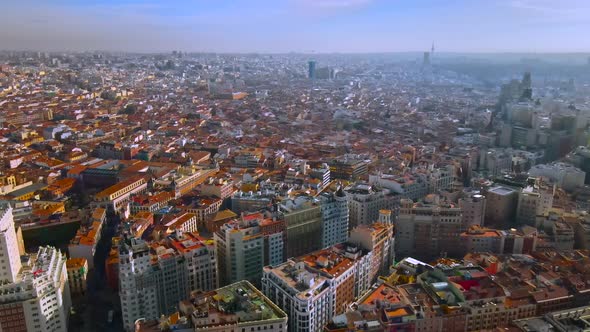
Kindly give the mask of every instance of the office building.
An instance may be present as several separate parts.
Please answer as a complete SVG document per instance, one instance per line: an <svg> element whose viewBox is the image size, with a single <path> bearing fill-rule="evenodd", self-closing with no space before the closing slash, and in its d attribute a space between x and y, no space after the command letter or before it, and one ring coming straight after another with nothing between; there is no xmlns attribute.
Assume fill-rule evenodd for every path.
<svg viewBox="0 0 590 332"><path fill-rule="evenodd" d="M218 231L214 233L220 285L227 285L242 280L247 280L256 285L260 283L262 275L262 268L267 265L277 265L283 262L285 258L285 242L286 236L285 221L268 219L261 213L252 213L254 214L243 215L239 218L225 223Z"/></svg>
<svg viewBox="0 0 590 332"><path fill-rule="evenodd" d="M395 250L397 257L415 257L419 259L430 259L438 257L457 256L462 252L456 242L462 232L468 228L463 223L462 210L454 204L443 202L437 195L428 195L423 201L416 203L407 199L402 199L398 219L394 222L396 231Z"/></svg>
<svg viewBox="0 0 590 332"><path fill-rule="evenodd" d="M530 185L520 190L518 194L518 201L516 213L516 221L521 224L529 225L535 227L539 227L536 223L537 216L549 212L552 207L555 188L555 186L544 186Z"/></svg>
<svg viewBox="0 0 590 332"><path fill-rule="evenodd" d="M322 248L323 237L322 233L324 216L319 199L309 196L304 195L289 199L285 199L278 204L278 209L285 221L286 227L286 258L297 257ZM340 235L336 233L339 228L338 221L335 217L334 221L336 223L330 227L335 238ZM328 208L324 212L328 217ZM340 205L334 202L334 206Z"/></svg>
<svg viewBox="0 0 590 332"><path fill-rule="evenodd" d="M567 191L572 191L584 185L585 181L586 173L575 166L561 162L557 162L550 164L542 164L533 166L529 171L530 176L543 177L549 179L560 187Z"/></svg>
<svg viewBox="0 0 590 332"><path fill-rule="evenodd" d="M425 67L430 65L431 64L430 57L430 52L424 52L423 55L423 61L422 65Z"/></svg>
<svg viewBox="0 0 590 332"><path fill-rule="evenodd" d="M392 211L386 210L381 210L380 221L370 225L362 225L358 226L352 230L348 242L356 245L366 251L370 252L370 264L368 280L374 281L380 275L387 273L389 268L393 263L395 259L395 246L394 229L393 224L388 220Z"/></svg>
<svg viewBox="0 0 590 332"><path fill-rule="evenodd" d="M183 259L177 256L170 250L160 247L155 254L151 254L149 244L140 239L132 238L121 243L119 247L119 292L124 326L127 331L132 331L135 321L140 318L157 318L164 314L169 314L175 311L179 301L187 297L189 293L187 278L187 272L184 267Z"/></svg>
<svg viewBox="0 0 590 332"><path fill-rule="evenodd" d="M316 73L316 62L312 60L310 61L308 61L308 78L311 79L315 79Z"/></svg>

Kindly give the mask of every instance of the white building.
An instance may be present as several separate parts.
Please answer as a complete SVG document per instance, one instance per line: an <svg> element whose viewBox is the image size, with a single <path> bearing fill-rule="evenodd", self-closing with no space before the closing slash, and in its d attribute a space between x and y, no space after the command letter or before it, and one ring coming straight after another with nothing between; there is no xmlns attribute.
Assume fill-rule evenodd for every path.
<svg viewBox="0 0 590 332"><path fill-rule="evenodd" d="M537 216L542 215L550 211L553 203L554 187L540 187L536 186L528 186L520 190L518 197L518 201L516 213L516 221L522 224L526 224L532 226L537 227L536 222Z"/></svg>
<svg viewBox="0 0 590 332"><path fill-rule="evenodd" d="M393 192L400 195L402 198L406 198L414 200L423 197L429 193L429 184L426 178L423 174L414 174L409 173L402 175L390 175L386 174L370 175L369 178L369 184L373 186L377 186L388 189Z"/></svg>
<svg viewBox="0 0 590 332"><path fill-rule="evenodd" d="M552 164L542 164L533 166L529 171L530 176L541 176L549 179L565 190L571 191L584 185L586 174L585 172L574 166L561 162L557 162Z"/></svg>
<svg viewBox="0 0 590 332"><path fill-rule="evenodd" d="M322 214L322 249L346 241L348 237L349 215L348 201L345 195L342 191L338 191L336 194L323 193L319 196L320 202L320 207Z"/></svg>
<svg viewBox="0 0 590 332"><path fill-rule="evenodd" d="M392 193L387 189L379 190L370 185L364 184L356 184L346 188L344 191L348 200L348 204L350 212L349 219L349 228L351 229L359 225L368 225L378 220L380 210L395 210L399 203L400 196Z"/></svg>
<svg viewBox="0 0 590 332"><path fill-rule="evenodd" d="M8 207L0 211L1 214L0 219L0 256L5 258L0 261L0 274L1 278L4 283L13 283L17 281L17 277L21 267L21 263L19 250L14 221L13 222L12 207L8 206Z"/></svg>
<svg viewBox="0 0 590 332"><path fill-rule="evenodd" d="M486 170L488 174L493 176L500 175L503 171L507 171L511 170L512 165L513 153L511 149L481 149L480 153L479 170Z"/></svg>
<svg viewBox="0 0 590 332"><path fill-rule="evenodd" d="M204 183L200 185L200 190L202 195L207 196L214 196L219 198L223 200L227 198L231 197L234 191L234 184L232 180L222 179L218 179L213 177L209 177Z"/></svg>
<svg viewBox="0 0 590 332"><path fill-rule="evenodd" d="M148 319L155 319L163 315L169 315L177 310L179 302L189 297L191 291L209 291L217 287L216 264L213 244L199 237L197 233L184 233L177 231L166 239L148 244L141 239L133 238L125 240L119 248L119 290L124 326L128 330L132 330L135 321L141 318Z"/></svg>
<svg viewBox="0 0 590 332"><path fill-rule="evenodd" d="M2 259L1 267L3 282L0 286L0 331L55 332L67 332L68 318L71 305L70 291L68 283L68 275L66 269L66 256L53 247L40 247L37 254L20 256L18 248L11 207L7 206L0 210L0 239Z"/></svg>
<svg viewBox="0 0 590 332"><path fill-rule="evenodd" d="M349 305L357 297L368 289L370 282L367 278L371 260L369 255L361 256L360 250L356 252L338 253L330 249L326 249L299 258L290 260L283 264L273 267L265 266L262 281L262 291L270 300L287 313L290 327L289 331L296 332L319 331L336 315L344 313ZM362 274L360 270L366 270Z"/></svg>
<svg viewBox="0 0 590 332"><path fill-rule="evenodd" d="M143 177L139 177L124 181L118 183L103 190L95 195L95 200L94 205L102 207L110 211L124 211L128 214L129 203L131 195L145 191L147 188L147 182Z"/></svg>

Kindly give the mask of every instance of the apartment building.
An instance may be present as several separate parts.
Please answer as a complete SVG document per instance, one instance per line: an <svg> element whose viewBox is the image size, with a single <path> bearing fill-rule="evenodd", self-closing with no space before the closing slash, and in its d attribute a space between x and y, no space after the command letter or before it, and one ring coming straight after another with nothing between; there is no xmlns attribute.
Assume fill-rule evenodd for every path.
<svg viewBox="0 0 590 332"><path fill-rule="evenodd" d="M357 183L344 189L344 192L347 198L350 211L349 222L349 230L359 225L368 225L378 220L379 210L385 209L388 210L396 210L400 200L400 196L392 193L387 189L383 189L362 183Z"/></svg>
<svg viewBox="0 0 590 332"><path fill-rule="evenodd" d="M359 296L368 290L373 281L370 276L377 273L381 264L374 263L382 259L379 254L378 244L370 243L364 243L363 234L359 234L358 240L359 244L349 242L291 259L281 265L264 267L262 282L262 291L268 298L284 310L289 317L290 331L319 331L336 315L345 313L349 305ZM377 238L379 243L383 233L379 232L369 232L371 241ZM364 245L374 245L375 254L364 249Z"/></svg>
<svg viewBox="0 0 590 332"><path fill-rule="evenodd" d="M466 195L458 200L459 207L461 208L463 221L462 222L464 225L471 226L475 225L480 226L484 226L484 221L486 206L486 198L478 192L468 192Z"/></svg>
<svg viewBox="0 0 590 332"><path fill-rule="evenodd" d="M412 200L402 199L398 218L395 222L396 234L395 246L396 256L403 257L411 256L420 259L428 259L447 255L454 256L461 254L460 248L455 241L459 238L459 235L467 228L463 224L461 209L454 204L440 201L439 197L435 195L429 195L422 202L414 203Z"/></svg>
<svg viewBox="0 0 590 332"><path fill-rule="evenodd" d="M88 263L86 259L81 257L79 258L71 258L66 261L66 267L67 271L70 290L71 295L85 295L87 287L87 283Z"/></svg>
<svg viewBox="0 0 590 332"><path fill-rule="evenodd" d="M254 214L243 215L239 218L225 223L214 235L220 282L220 285L225 285L242 280L247 280L254 284L259 284L262 276L262 268L266 265L278 265L284 261L286 232L285 231L285 221L268 219L261 213L252 213Z"/></svg>
<svg viewBox="0 0 590 332"><path fill-rule="evenodd" d="M126 330L132 330L135 321L140 318L155 319L163 315L171 314L177 310L179 302L189 297L190 291L209 291L217 287L217 270L216 257L214 253L214 245L210 239L205 239L195 232L184 232L177 230L164 239L148 243L136 237L123 239L119 244L118 253L119 263L118 268L119 294L123 311L123 320Z"/></svg>
<svg viewBox="0 0 590 332"><path fill-rule="evenodd" d="M102 234L103 223L98 221L94 221L88 226L81 226L68 246L68 251L71 258L83 258L87 260L89 269L94 269L94 255L95 255L97 246Z"/></svg>
<svg viewBox="0 0 590 332"><path fill-rule="evenodd" d="M234 183L232 180L213 178L215 177L209 177L205 182L200 185L200 191L202 195L209 196L214 196L223 200L227 198L231 197L234 191Z"/></svg>
<svg viewBox="0 0 590 332"><path fill-rule="evenodd" d="M302 260L291 260L276 267L265 267L262 282L262 291L271 301L283 309L289 317L290 331L295 332L318 331L336 314L336 287L334 279L334 275L322 273L312 269ZM350 279L353 271L349 269L340 269L335 277L342 277L346 274ZM331 264L325 259L320 259L319 264ZM352 299L353 295L349 289L347 296ZM351 264L347 260L345 264ZM340 302L344 304L339 298Z"/></svg>
<svg viewBox="0 0 590 332"><path fill-rule="evenodd" d="M130 196L134 194L144 192L147 188L147 182L143 177L139 177L119 182L114 185L109 187L95 195L95 205L105 208L110 211L115 212L122 212L128 210L128 204L130 200Z"/></svg>

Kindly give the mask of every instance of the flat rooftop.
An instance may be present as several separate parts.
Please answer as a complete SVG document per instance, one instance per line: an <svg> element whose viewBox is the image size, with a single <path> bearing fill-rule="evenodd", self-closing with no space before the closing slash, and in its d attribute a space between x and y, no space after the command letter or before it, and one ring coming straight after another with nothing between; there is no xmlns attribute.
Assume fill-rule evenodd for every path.
<svg viewBox="0 0 590 332"><path fill-rule="evenodd" d="M193 316L201 318L207 317L211 314L219 314L225 324L235 324L280 319L286 318L286 314L278 307L267 298L257 289L253 285L246 281L241 281L196 297L194 300L195 309ZM202 325L196 325L195 328L202 328ZM219 325L219 323L214 323L211 325Z"/></svg>
<svg viewBox="0 0 590 332"><path fill-rule="evenodd" d="M515 192L515 190L510 188L501 186L497 186L490 189L489 188L489 192L492 192L499 195L509 195Z"/></svg>

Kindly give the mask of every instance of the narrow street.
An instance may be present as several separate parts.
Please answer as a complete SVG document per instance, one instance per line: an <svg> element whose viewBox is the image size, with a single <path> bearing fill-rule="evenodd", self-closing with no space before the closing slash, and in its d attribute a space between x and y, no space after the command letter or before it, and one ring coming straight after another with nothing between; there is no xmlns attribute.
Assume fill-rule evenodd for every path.
<svg viewBox="0 0 590 332"><path fill-rule="evenodd" d="M87 279L87 291L84 297L72 298L75 313L70 318L69 331L76 332L96 332L111 331L115 332L124 331L121 315L121 311L118 293L112 290L106 285L105 262L110 250L112 238L120 221L119 216L108 216L106 228L102 237L97 246L95 255L94 268L89 271ZM108 313L112 309L114 312L113 321L108 324Z"/></svg>

